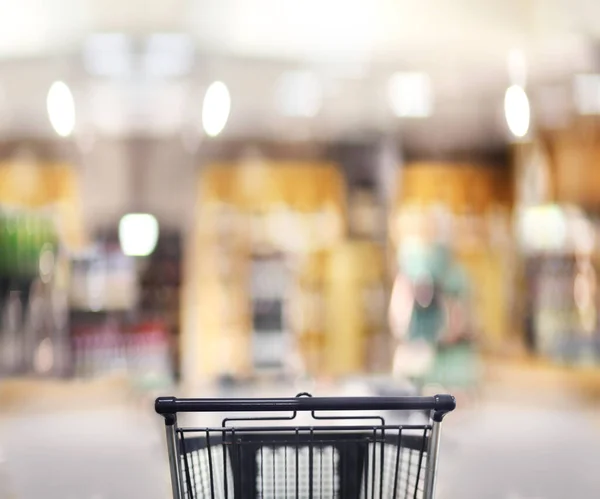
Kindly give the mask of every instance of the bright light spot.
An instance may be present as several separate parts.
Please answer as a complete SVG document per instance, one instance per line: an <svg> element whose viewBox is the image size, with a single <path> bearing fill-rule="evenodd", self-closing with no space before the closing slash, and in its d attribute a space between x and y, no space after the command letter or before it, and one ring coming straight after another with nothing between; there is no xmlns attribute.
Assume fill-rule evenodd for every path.
<svg viewBox="0 0 600 499"><path fill-rule="evenodd" d="M203 129L208 136L215 137L221 133L226 125L229 117L231 106L231 100L229 92L226 85L220 81L216 81L211 84L207 90L203 101L202 118Z"/></svg>
<svg viewBox="0 0 600 499"><path fill-rule="evenodd" d="M149 256L154 250L158 241L159 229L158 221L152 214L128 214L122 217L119 226L119 237L122 250L125 255L130 256Z"/></svg>
<svg viewBox="0 0 600 499"><path fill-rule="evenodd" d="M314 73L307 71L290 71L282 74L277 82L275 91L276 103L281 114L285 116L296 117L313 117L317 115L321 109L323 98L323 89L321 83L318 78Z"/></svg>
<svg viewBox="0 0 600 499"><path fill-rule="evenodd" d="M52 84L47 96L47 110L50 122L53 128L58 135L62 137L68 137L74 131L76 119L75 108L75 104L72 93L67 85L63 81L58 81Z"/></svg>
<svg viewBox="0 0 600 499"><path fill-rule="evenodd" d="M421 73L404 73L398 72L391 76L388 85L388 95L391 107L395 115L399 117L421 118L431 116L433 109L433 97L430 78L427 74Z"/></svg>
<svg viewBox="0 0 600 499"><path fill-rule="evenodd" d="M554 205L542 205L524 209L519 215L518 229L519 231L519 238L524 249L531 251L560 251L564 249L568 240L568 226L564 210L560 206Z"/></svg>
<svg viewBox="0 0 600 499"><path fill-rule="evenodd" d="M574 77L574 100L578 112L583 115L591 115L600 114L600 74L581 74Z"/></svg>
<svg viewBox="0 0 600 499"><path fill-rule="evenodd" d="M525 136L529 130L530 120L530 107L528 98L523 88L517 85L512 85L506 91L504 103L505 116L509 129L514 136L521 138Z"/></svg>

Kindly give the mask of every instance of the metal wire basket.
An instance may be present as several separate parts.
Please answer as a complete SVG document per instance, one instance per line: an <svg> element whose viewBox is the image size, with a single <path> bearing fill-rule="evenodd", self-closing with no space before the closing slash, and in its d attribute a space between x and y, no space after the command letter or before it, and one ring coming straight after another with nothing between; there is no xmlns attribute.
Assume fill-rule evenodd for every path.
<svg viewBox="0 0 600 499"><path fill-rule="evenodd" d="M453 397L444 394L434 397L380 397L261 399L189 399L159 398L156 402L156 411L165 417L174 499L280 498L433 498L442 418L456 406ZM225 418L221 427L178 428L177 412L268 412L292 410L290 417ZM387 425L381 416L368 415L363 412L384 410L427 410L431 412L431 421L424 425ZM310 426L293 425L298 411L309 411L317 424ZM317 415L315 411L336 411L336 416ZM346 411L361 411L361 415L347 415Z"/></svg>

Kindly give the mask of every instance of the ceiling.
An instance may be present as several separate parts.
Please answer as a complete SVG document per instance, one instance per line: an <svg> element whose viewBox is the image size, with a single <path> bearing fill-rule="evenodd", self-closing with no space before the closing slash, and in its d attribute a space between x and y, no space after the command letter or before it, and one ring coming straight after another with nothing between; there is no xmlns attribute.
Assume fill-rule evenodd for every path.
<svg viewBox="0 0 600 499"><path fill-rule="evenodd" d="M593 0L427 0L417 2L408 0L281 0L131 0L127 2L112 0L0 0L0 54L6 57L47 54L78 48L87 34L98 32L121 32L143 34L158 32L188 32L199 45L209 50L251 56L298 58L335 57L393 59L411 54L416 58L439 58L440 45L465 59L492 56L518 45L534 48L546 39L554 39L575 34L593 37L600 35L600 26L596 21L600 12L600 5Z"/></svg>
<svg viewBox="0 0 600 499"><path fill-rule="evenodd" d="M45 96L51 82L64 79L75 92L79 134L169 134L199 130L202 96L210 81L220 79L228 85L233 103L229 123L224 133L229 136L308 137L326 138L373 132L395 134L413 146L440 151L488 146L506 142L507 134L503 119L503 94L510 81L506 58L512 49L521 49L527 63L527 87L531 97L535 125L558 125L573 112L571 89L573 73L597 71L596 41L600 36L600 2L587 0L304 0L131 0L0 0L0 129L7 135L29 134L48 135L52 133L45 115ZM386 91L389 77L398 70L426 72L431 79L434 102L433 115L425 119L399 120L392 113ZM292 70L312 71L321 83L323 104L315 117L283 117L276 103L276 85L282 72ZM123 69L122 51L126 45L135 57L131 70ZM108 61L110 75L97 76L101 63ZM150 52L154 46L153 64L144 66L144 55ZM112 38L92 38L101 33L113 33ZM150 37L160 34L179 34L171 37Z"/></svg>

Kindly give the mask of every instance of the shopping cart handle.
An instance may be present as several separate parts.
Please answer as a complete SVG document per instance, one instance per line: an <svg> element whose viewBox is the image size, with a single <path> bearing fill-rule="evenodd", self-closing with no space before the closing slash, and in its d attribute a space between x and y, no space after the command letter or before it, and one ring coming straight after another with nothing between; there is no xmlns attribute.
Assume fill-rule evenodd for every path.
<svg viewBox="0 0 600 499"><path fill-rule="evenodd" d="M453 411L457 405L452 395L437 395L430 397L311 397L283 398L193 398L160 397L156 399L155 406L156 412L164 416L173 416L178 413L185 412L231 412L328 411L432 411L434 420L439 421L449 412Z"/></svg>

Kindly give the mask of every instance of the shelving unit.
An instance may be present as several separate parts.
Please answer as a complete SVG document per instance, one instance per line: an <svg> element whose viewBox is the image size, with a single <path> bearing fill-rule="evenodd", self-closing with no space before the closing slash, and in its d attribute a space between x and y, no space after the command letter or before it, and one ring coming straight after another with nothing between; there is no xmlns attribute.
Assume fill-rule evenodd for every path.
<svg viewBox="0 0 600 499"><path fill-rule="evenodd" d="M258 261L276 257L287 274L287 283L277 287L278 295L269 302L278 306L278 328L284 336L279 371L317 375L341 375L368 370L368 338L382 325L367 314L373 300L381 297L383 249L368 239L368 231L356 230L362 237L348 240L347 190L343 172L335 163L264 160L250 163L215 164L204 168L200 176L196 227L190 253L193 264L185 287L194 299L185 315L189 317L182 340L188 346L186 353L192 356L188 364L195 367L188 375L193 380L225 375L239 377L253 376L259 372L253 358L255 339L260 335L257 312L261 305L251 286L253 272L260 271ZM351 304L352 314L342 318L332 309L342 302ZM349 281L346 277L365 267L378 276L375 280L362 278L364 271Z"/></svg>
<svg viewBox="0 0 600 499"><path fill-rule="evenodd" d="M71 289L71 329L73 344L73 358L72 375L76 377L99 377L122 372L137 386L144 389L170 384L179 374L179 359L178 350L181 273L181 246L179 233L165 232L159 240L155 251L148 259L139 260L123 255L114 235L101 237L94 253L72 263L73 267Z"/></svg>
<svg viewBox="0 0 600 499"><path fill-rule="evenodd" d="M13 208L3 210L0 217L0 374L7 376L61 376L65 374L67 358L67 312L65 301L61 299L65 293L63 256L52 210Z"/></svg>
<svg viewBox="0 0 600 499"><path fill-rule="evenodd" d="M159 328L164 328L168 334L168 340L174 377L178 380L180 373L180 318L182 274L182 248L181 235L177 232L166 231L161 234L155 250L145 263L140 278L139 303L137 309L140 317Z"/></svg>

